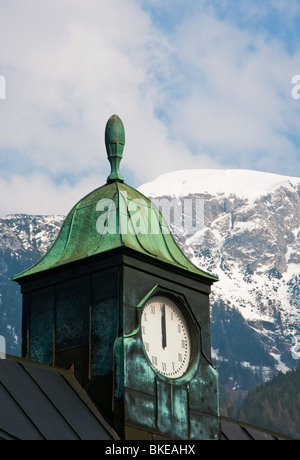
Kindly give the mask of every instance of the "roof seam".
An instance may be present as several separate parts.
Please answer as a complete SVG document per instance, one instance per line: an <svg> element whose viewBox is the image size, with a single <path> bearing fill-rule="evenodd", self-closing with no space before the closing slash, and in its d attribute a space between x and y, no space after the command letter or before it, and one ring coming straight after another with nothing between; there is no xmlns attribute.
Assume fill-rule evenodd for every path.
<svg viewBox="0 0 300 460"><path fill-rule="evenodd" d="M18 440L21 438L16 437L16 436L0 427L0 433L0 439L5 440L7 439L2 436L1 435L2 434L4 433L6 435L14 439L14 440Z"/></svg>
<svg viewBox="0 0 300 460"><path fill-rule="evenodd" d="M157 256L156 254L151 252L144 247L141 242L133 226L131 224L131 226L133 229L133 233L138 243L144 252L148 254L153 257L157 258ZM132 216L131 216L127 203L124 198L122 194L123 193L119 193L122 197L126 207L128 218L129 216L130 224L131 222Z"/></svg>
<svg viewBox="0 0 300 460"><path fill-rule="evenodd" d="M79 392L77 392L75 388L71 385L67 378L63 375L62 376L62 377L66 383L76 396L80 398L81 401L88 410L93 416L96 420L97 422L101 421L100 422L104 430L105 429L108 433L109 434L113 434L109 432L113 430L109 429L111 428L102 416L102 415L99 411L99 414L101 417L100 421L98 417L95 413L89 406ZM79 386L82 391L85 391L83 387ZM80 385L78 381L75 379L78 384ZM89 398L89 397L86 393L86 397ZM116 436L115 432L113 436Z"/></svg>
<svg viewBox="0 0 300 460"><path fill-rule="evenodd" d="M75 216L77 212L77 210L79 206L80 202L79 202L75 208L73 213L72 216L69 228L68 234L65 245L64 249L61 255L61 256L58 261L62 259L68 247L69 242L71 237L71 234L72 232L75 219Z"/></svg>
<svg viewBox="0 0 300 460"><path fill-rule="evenodd" d="M46 439L46 437L45 436L39 428L27 413L18 400L14 395L7 387L2 380L1 382L0 380L0 384L6 391L17 405L23 413L25 416L37 431L41 436L45 441Z"/></svg>
<svg viewBox="0 0 300 460"><path fill-rule="evenodd" d="M97 250L101 245L106 233L102 232L104 233L102 234L100 240L95 248L86 255L91 256L97 251ZM111 209L108 210L108 215L107 219L111 218L110 217ZM122 236L121 237L121 232L119 232L120 240L121 240L121 244L123 245ZM116 196L118 196L117 192L117 190L113 196L113 200Z"/></svg>
<svg viewBox="0 0 300 460"><path fill-rule="evenodd" d="M116 187L117 203L117 207L119 211L117 216L118 222L119 234L122 247L123 245L124 247L124 242L122 236L122 229L120 227L120 208L120 191L118 182L115 183Z"/></svg>
<svg viewBox="0 0 300 460"><path fill-rule="evenodd" d="M244 426L240 425L240 427L247 435L248 436L253 440L254 440L254 438L248 430Z"/></svg>
<svg viewBox="0 0 300 460"><path fill-rule="evenodd" d="M159 216L161 216L163 220L163 217L159 210L157 208L157 212L159 213L158 219L159 227L160 227L163 238L168 251L171 257L174 261L175 263L180 265L183 268L187 270L187 267L185 266L180 262L176 259L175 258L170 250L162 228L162 224L159 218ZM170 234L172 238L173 237L171 232L168 226L169 232L169 236ZM155 206L154 209L155 211ZM175 243L177 244L176 241ZM181 252L183 253L182 250Z"/></svg>
<svg viewBox="0 0 300 460"><path fill-rule="evenodd" d="M67 419L61 411L53 401L47 393L36 380L31 374L24 366L22 363L18 363L24 370L32 380L35 384L48 400L50 403L60 415L67 424L78 438L81 439L79 435L76 431L74 427L72 425ZM62 378L63 378L63 375L59 374Z"/></svg>

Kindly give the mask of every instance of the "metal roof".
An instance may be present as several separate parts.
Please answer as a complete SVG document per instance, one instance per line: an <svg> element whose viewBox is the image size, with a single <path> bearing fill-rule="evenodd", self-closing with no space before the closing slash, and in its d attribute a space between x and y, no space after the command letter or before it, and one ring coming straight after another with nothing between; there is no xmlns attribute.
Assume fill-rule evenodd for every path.
<svg viewBox="0 0 300 460"><path fill-rule="evenodd" d="M243 422L224 417L221 417L221 424L222 440L291 440L292 438L272 431Z"/></svg>
<svg viewBox="0 0 300 460"><path fill-rule="evenodd" d="M88 397L71 373L61 370L23 360L3 359L0 362L0 439L9 440L110 440L119 439Z"/></svg>
<svg viewBox="0 0 300 460"><path fill-rule="evenodd" d="M163 216L150 200L129 185L114 181L95 190L79 201L73 208L67 216L56 240L46 255L36 264L31 268L13 277L13 280L17 281L22 278L76 261L86 259L120 247L126 247L157 260L204 277L211 283L218 280L218 278L196 267L185 255L177 244ZM136 211L139 215L138 230L134 225ZM138 212L136 206L139 206Z"/></svg>
<svg viewBox="0 0 300 460"><path fill-rule="evenodd" d="M163 216L150 200L136 190L125 183L119 169L125 143L125 131L122 121L117 115L113 115L107 122L105 133L105 142L108 158L111 168L111 172L107 180L107 184L93 191L77 203L69 213L53 246L43 258L30 269L14 276L13 280L17 281L25 277L76 261L89 258L108 251L124 246L160 261L202 276L211 282L218 281L218 277L201 270L192 263L181 250L174 239Z"/></svg>
<svg viewBox="0 0 300 460"><path fill-rule="evenodd" d="M32 362L20 358L0 359L0 440L120 440L113 429L105 420L75 378L71 372ZM252 425L227 418L221 416L221 440L287 440L292 438Z"/></svg>

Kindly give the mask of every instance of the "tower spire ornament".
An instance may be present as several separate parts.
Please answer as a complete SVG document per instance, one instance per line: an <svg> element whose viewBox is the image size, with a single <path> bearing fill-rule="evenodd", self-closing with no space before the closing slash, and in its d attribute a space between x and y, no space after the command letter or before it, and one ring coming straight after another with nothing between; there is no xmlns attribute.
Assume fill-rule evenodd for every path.
<svg viewBox="0 0 300 460"><path fill-rule="evenodd" d="M105 142L107 153L108 159L110 163L111 167L111 172L107 179L107 183L110 183L114 181L124 182L124 179L122 175L119 170L120 165L123 155L123 151L125 143L125 132L123 123L121 119L116 115L112 115L109 119L106 126L105 133Z"/></svg>

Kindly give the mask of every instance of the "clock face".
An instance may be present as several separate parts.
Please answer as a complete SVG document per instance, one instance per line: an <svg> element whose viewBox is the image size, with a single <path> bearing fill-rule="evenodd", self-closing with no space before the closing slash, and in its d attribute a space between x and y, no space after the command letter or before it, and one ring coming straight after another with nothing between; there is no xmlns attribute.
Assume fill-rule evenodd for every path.
<svg viewBox="0 0 300 460"><path fill-rule="evenodd" d="M143 308L141 318L141 327L142 339L145 351L150 361L156 370L161 374L170 378L178 378L183 376L188 368L191 356L191 340L186 320L182 312L175 302L168 298L161 296L157 296L150 299Z"/></svg>

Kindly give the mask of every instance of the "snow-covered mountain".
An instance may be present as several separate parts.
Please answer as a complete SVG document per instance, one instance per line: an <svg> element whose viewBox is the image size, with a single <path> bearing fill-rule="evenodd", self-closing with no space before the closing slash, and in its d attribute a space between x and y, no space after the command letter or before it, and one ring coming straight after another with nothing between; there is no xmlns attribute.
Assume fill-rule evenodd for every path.
<svg viewBox="0 0 300 460"><path fill-rule="evenodd" d="M184 229L174 228L175 236L186 253L196 265L219 276L219 281L213 285L211 298L212 316L212 344L216 365L224 370L223 380L233 387L243 387L241 368L250 371L257 379L266 380L277 370L285 371L298 365L300 355L300 179L261 172L242 170L185 170L162 175L155 180L140 187L139 191L159 204L164 198L180 205L189 199L202 199L204 204L204 226L193 235L188 235ZM231 360L238 364L240 371L225 372L226 364Z"/></svg>
<svg viewBox="0 0 300 460"><path fill-rule="evenodd" d="M233 170L186 170L163 175L152 182L141 186L139 190L158 204L164 199L186 215L202 208L190 207L185 204L198 201L204 204L202 227L192 234L171 219L174 235L186 254L200 267L219 276L219 281L212 286L211 309L212 344L214 361L219 371L223 394L243 396L260 382L268 379L279 370L283 371L298 366L300 360L300 179L253 171ZM20 353L21 321L21 297L18 285L10 280L12 276L33 265L51 246L64 220L63 216L39 216L13 215L0 219L0 335L6 336L8 353Z"/></svg>
<svg viewBox="0 0 300 460"><path fill-rule="evenodd" d="M23 271L31 266L41 258L50 247L54 241L64 219L62 216L43 216L11 215L0 219L0 335L4 336L6 340L7 353L20 355L21 329L21 317L22 301L19 287L16 283L11 281L12 276Z"/></svg>

